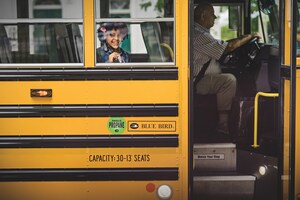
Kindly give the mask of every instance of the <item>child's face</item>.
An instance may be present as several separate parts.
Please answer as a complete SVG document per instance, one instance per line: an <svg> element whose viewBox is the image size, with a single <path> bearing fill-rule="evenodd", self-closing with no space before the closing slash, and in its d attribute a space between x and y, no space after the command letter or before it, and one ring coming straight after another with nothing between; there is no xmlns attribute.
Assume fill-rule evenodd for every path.
<svg viewBox="0 0 300 200"><path fill-rule="evenodd" d="M121 34L119 29L115 30L116 29L109 31L108 32L106 37L106 41L108 45L115 49L117 49L119 46L122 40Z"/></svg>

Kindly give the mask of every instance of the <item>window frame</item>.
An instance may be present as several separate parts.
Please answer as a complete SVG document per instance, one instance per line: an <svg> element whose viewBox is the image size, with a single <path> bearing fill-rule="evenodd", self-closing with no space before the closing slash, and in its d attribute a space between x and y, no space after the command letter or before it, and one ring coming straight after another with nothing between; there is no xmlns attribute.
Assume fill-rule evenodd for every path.
<svg viewBox="0 0 300 200"><path fill-rule="evenodd" d="M176 0L174 0L173 3L173 17L147 18L101 18L99 13L95 11L95 23L94 27L95 27L94 33L95 31L95 36L94 40L95 50L98 48L97 47L97 40L98 42L97 33L97 28L101 23L108 22L123 22L127 24L140 24L146 22L172 22L173 24L173 48L174 58L173 62L140 62L118 63L97 63L96 53L96 50L95 52L95 67L101 68L102 67L108 67L106 66L113 67L141 67L145 66L146 67L153 66L157 67L174 66L176 65L176 20L174 16L176 16ZM95 0L94 3L94 7L98 6L101 0Z"/></svg>
<svg viewBox="0 0 300 200"><path fill-rule="evenodd" d="M83 28L84 26L84 9L83 11L84 0L81 0L77 2L81 2L82 6L81 13L82 18L32 18L33 14L33 13L30 13L28 17L26 18L8 18L0 19L0 23L4 26L10 25L11 26L26 25L31 26L29 25L44 24L59 24L70 23L82 25ZM83 57L83 61L79 63L64 63L60 62L56 63L43 62L39 63L29 63L31 62L25 63L0 63L0 68L34 68L44 68L42 69L51 68L85 68L84 63L84 55ZM34 2L32 1L28 1L28 8L27 6L28 11L33 12L33 9L34 5L29 4ZM83 30L82 35L83 41L84 39L84 32ZM16 14L18 11L16 6L16 8ZM29 32L28 38L30 38L30 34ZM83 54L84 52L84 45L83 47ZM52 7L51 4L50 7Z"/></svg>

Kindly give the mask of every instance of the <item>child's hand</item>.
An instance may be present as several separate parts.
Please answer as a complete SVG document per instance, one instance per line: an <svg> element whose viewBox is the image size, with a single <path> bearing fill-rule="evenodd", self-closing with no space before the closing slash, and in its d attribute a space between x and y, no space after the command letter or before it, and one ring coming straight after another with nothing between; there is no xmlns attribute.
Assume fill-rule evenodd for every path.
<svg viewBox="0 0 300 200"><path fill-rule="evenodd" d="M119 62L119 59L118 59L120 55L119 53L115 52L114 52L110 54L109 57L109 62L112 62L110 63L115 62Z"/></svg>

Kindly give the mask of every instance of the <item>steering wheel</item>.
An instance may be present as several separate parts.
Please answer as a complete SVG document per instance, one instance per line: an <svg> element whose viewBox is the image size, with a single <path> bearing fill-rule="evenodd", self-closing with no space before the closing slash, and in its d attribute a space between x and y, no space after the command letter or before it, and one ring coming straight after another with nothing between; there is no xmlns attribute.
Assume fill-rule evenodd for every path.
<svg viewBox="0 0 300 200"><path fill-rule="evenodd" d="M237 67L241 69L247 68L251 65L255 58L257 56L260 49L258 42L259 38L255 37L244 44L232 51L222 55L222 56L219 60L220 63L224 66L232 68L236 68Z"/></svg>

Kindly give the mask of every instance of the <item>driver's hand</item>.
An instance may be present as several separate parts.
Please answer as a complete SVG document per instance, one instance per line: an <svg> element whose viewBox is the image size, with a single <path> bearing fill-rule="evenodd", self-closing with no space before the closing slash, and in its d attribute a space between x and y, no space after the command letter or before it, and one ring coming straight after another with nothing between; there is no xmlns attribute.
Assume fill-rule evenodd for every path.
<svg viewBox="0 0 300 200"><path fill-rule="evenodd" d="M250 34L251 36L251 38L258 37L256 38L261 39L261 37L259 33L258 32L254 32Z"/></svg>

